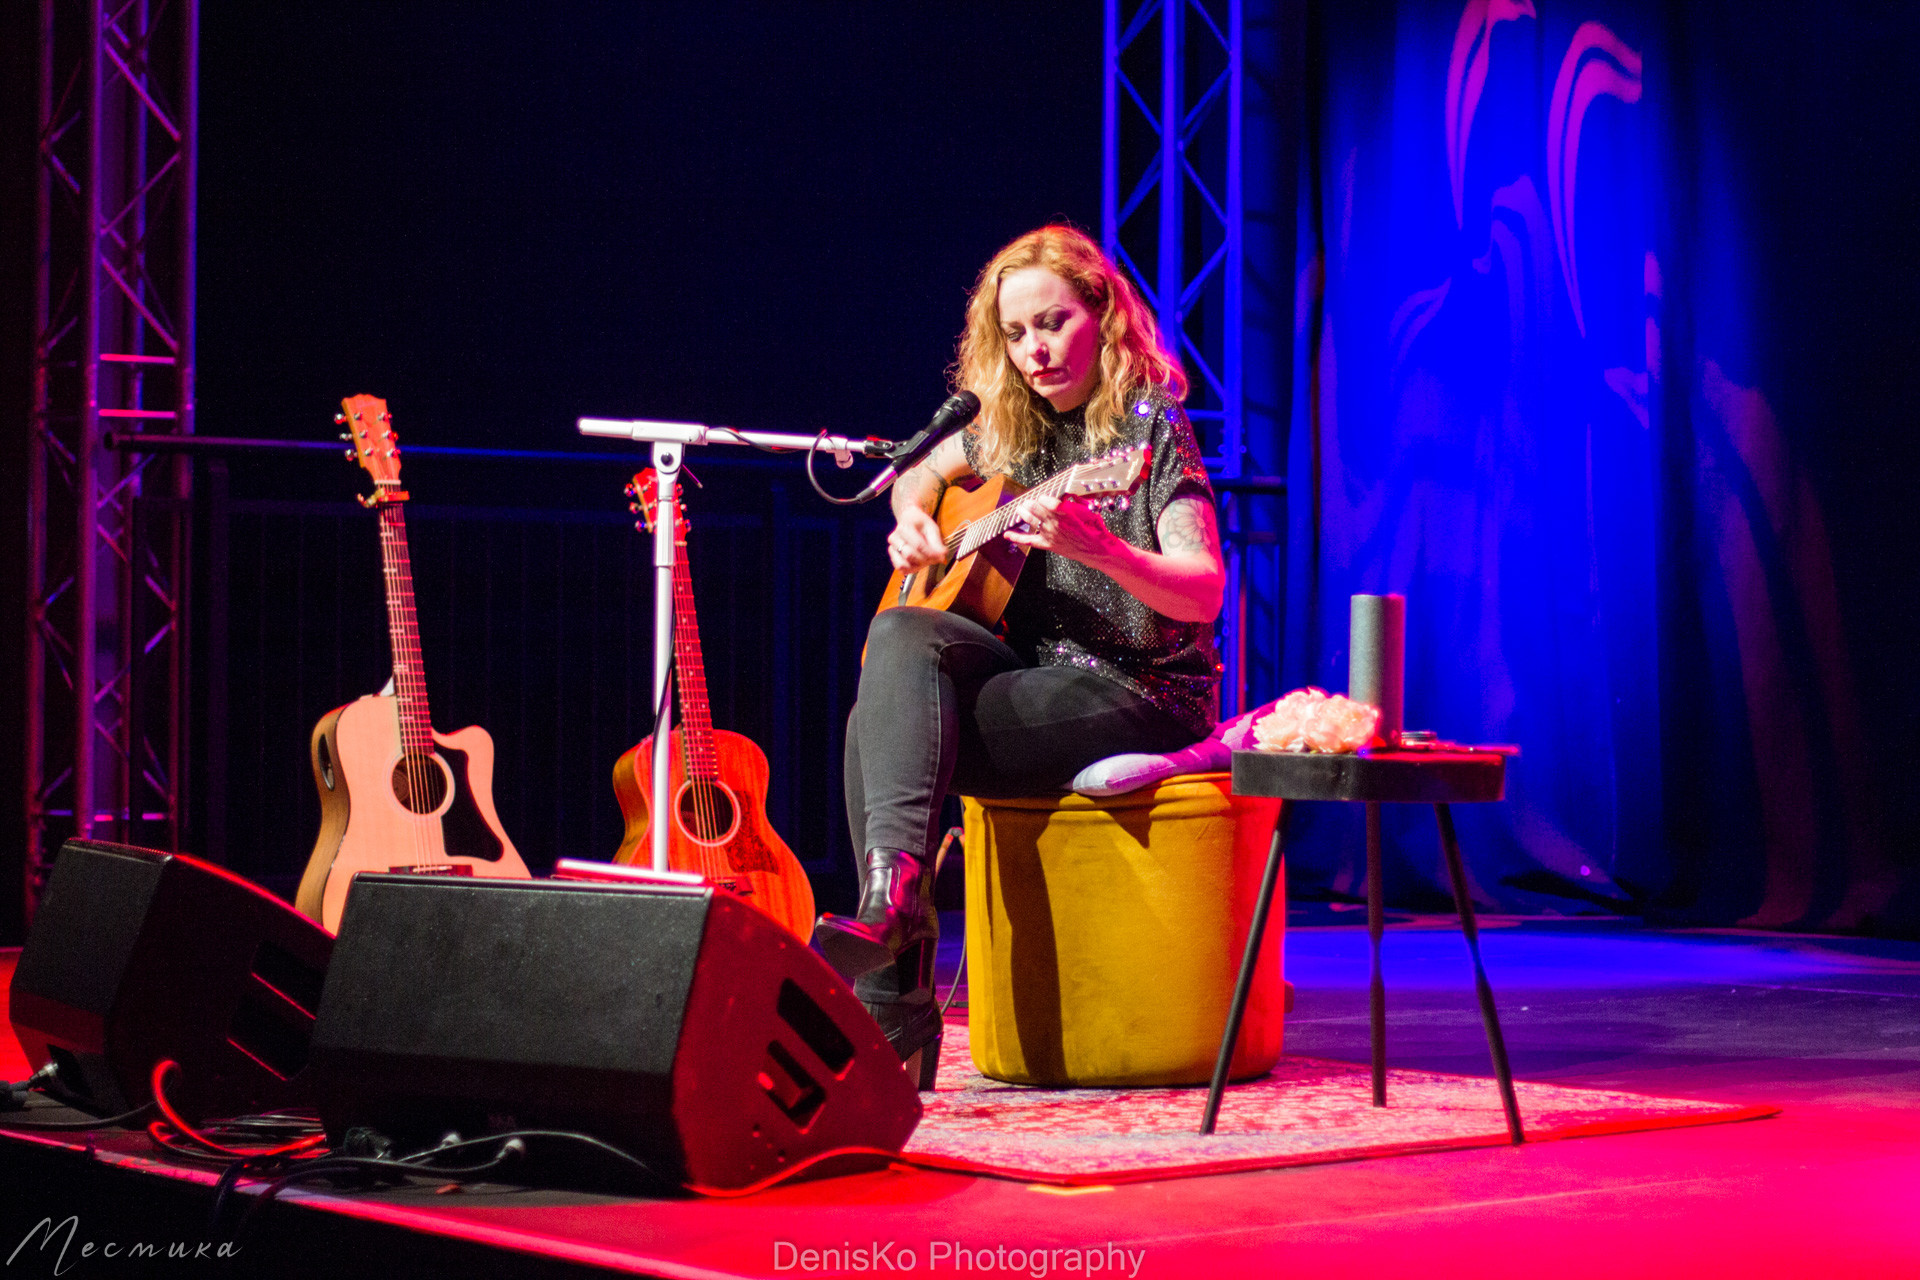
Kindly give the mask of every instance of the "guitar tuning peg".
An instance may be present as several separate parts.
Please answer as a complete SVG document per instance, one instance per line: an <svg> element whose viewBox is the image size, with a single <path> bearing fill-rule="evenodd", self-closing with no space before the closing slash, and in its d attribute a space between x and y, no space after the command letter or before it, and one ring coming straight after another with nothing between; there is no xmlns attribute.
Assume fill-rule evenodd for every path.
<svg viewBox="0 0 1920 1280"><path fill-rule="evenodd" d="M351 434L344 432L339 434L339 439L344 442L351 442Z"/></svg>
<svg viewBox="0 0 1920 1280"><path fill-rule="evenodd" d="M390 412L383 412L381 415L381 422L391 422L391 416Z"/></svg>
<svg viewBox="0 0 1920 1280"><path fill-rule="evenodd" d="M346 421L346 416L343 411L334 415L333 420L336 424L344 424Z"/></svg>
<svg viewBox="0 0 1920 1280"><path fill-rule="evenodd" d="M1130 509L1130 498L1125 495L1120 495L1116 500L1116 508L1123 511Z"/></svg>
<svg viewBox="0 0 1920 1280"><path fill-rule="evenodd" d="M344 451L344 456L349 459L353 459L355 456L355 449L349 448Z"/></svg>

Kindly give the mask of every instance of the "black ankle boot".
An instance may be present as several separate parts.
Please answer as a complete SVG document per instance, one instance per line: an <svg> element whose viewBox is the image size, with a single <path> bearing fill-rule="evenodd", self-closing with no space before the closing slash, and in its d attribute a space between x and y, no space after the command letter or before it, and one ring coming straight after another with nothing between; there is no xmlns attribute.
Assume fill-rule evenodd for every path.
<svg viewBox="0 0 1920 1280"><path fill-rule="evenodd" d="M855 992L887 1038L909 1076L922 1091L934 1089L944 1028L933 985L937 940L923 940L909 945L891 964L864 976L855 985Z"/></svg>
<svg viewBox="0 0 1920 1280"><path fill-rule="evenodd" d="M822 914L815 927L814 941L833 968L848 981L893 964L911 945L937 942L939 927L933 900L936 859L899 850L877 848L867 852L865 880L856 914L851 918Z"/></svg>

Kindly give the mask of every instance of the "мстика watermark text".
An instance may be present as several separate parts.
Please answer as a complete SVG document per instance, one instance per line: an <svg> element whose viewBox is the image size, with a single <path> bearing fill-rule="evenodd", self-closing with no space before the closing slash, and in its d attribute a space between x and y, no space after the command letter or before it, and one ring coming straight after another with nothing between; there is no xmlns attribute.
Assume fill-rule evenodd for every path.
<svg viewBox="0 0 1920 1280"><path fill-rule="evenodd" d="M141 1241L81 1238L78 1215L71 1215L58 1221L46 1216L30 1228L8 1256L4 1265L9 1269L18 1261L24 1266L51 1263L51 1275L62 1276L82 1261L102 1260L113 1263L166 1259L171 1261L231 1259L239 1254L241 1246L231 1241Z"/></svg>

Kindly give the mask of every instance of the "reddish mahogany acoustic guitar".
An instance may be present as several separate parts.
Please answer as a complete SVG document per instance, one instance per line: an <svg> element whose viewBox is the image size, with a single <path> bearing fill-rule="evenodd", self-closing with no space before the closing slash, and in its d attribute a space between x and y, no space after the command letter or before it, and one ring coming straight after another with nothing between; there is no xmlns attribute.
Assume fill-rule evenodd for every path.
<svg viewBox="0 0 1920 1280"><path fill-rule="evenodd" d="M815 919L814 896L803 868L765 818L770 769L763 751L745 735L712 728L686 543L684 508L675 503L674 660L683 724L670 732L670 869L695 873L745 899L803 940L810 938ZM650 851L653 736L649 736L620 757L613 769L614 790L625 820L625 836L612 861L630 865L647 863ZM627 491L648 530L654 526L658 484L651 468L637 473Z"/></svg>

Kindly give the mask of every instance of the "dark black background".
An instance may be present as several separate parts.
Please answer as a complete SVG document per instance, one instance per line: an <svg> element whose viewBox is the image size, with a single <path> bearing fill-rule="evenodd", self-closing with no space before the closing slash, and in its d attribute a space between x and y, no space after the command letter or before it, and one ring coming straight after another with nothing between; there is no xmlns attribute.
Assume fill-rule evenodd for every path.
<svg viewBox="0 0 1920 1280"><path fill-rule="evenodd" d="M967 288L994 248L1043 221L1065 219L1099 232L1102 14L1098 5L449 3L260 5L246 0L202 0L201 19L197 430L204 435L330 440L339 398L368 391L389 400L404 444L616 451L575 433L582 414L689 419L759 429L906 436L942 401ZM495 780L503 816L531 861L608 854L515 826L550 816L555 780L591 802L596 833L613 813L605 759L550 759L549 745L590 715L606 744L630 739L633 708L582 707L554 670L519 691L502 688L496 653L564 669L562 618L537 611L595 589L622 629L594 639L596 660L647 665L645 579L620 599L619 528L513 541L510 570L486 561L511 539L496 526L417 527L424 638L437 725L491 723L504 754L539 764ZM339 572L317 585L307 570L327 553L266 544L235 563L262 569L232 585L236 642L284 646L271 670L235 670L231 755L243 826L265 777L266 830L227 832L233 866L270 882L296 875L312 836L305 730L329 704L375 688L386 671L373 544L347 514L338 526ZM4 169L0 399L7 474L21 474L29 384L36 7L10 4L1 18ZM418 505L471 513L493 507L619 514L621 468L464 466L415 455L406 471ZM761 461L710 448L699 497L710 528L764 511L780 486L799 516L835 516L806 491L797 460ZM235 498L339 503L367 487L356 467L324 455L231 460ZM718 723L756 732L760 687L732 688L766 636L725 634L703 607ZM468 661L450 620L488 589L491 571L516 583L512 626L488 613L485 657ZM755 585L722 561L723 530L696 561L702 595L746 596ZM286 592L325 600L328 624L364 638L336 656L309 617L289 615ZM11 780L0 797L7 881L18 881L21 792ZM302 686L300 724L272 722L256 695L274 679ZM4 616L22 617L19 521L6 526ZM187 847L207 838L206 759L196 756ZM813 846L839 804L825 794L806 797ZM0 664L20 671L21 626L0 625ZM18 894L0 891L0 940L19 936ZM20 778L19 732L0 734L5 779ZM837 756L838 740L789 744L810 762ZM874 576L864 560L847 568L849 600ZM823 906L853 887L837 871L824 877ZM551 590L533 583L551 546ZM199 609L210 596L203 535ZM796 848L817 867L832 850ZM826 468L841 493L854 479Z"/></svg>
<svg viewBox="0 0 1920 1280"><path fill-rule="evenodd" d="M907 434L941 401L966 289L991 251L1034 224L1065 217L1098 231L1101 25L1099 6L760 4L264 4L212 0L203 5L200 297L201 427L206 434L301 434L341 394L373 388L404 412L412 442L572 448L579 414L690 419L764 429Z"/></svg>

